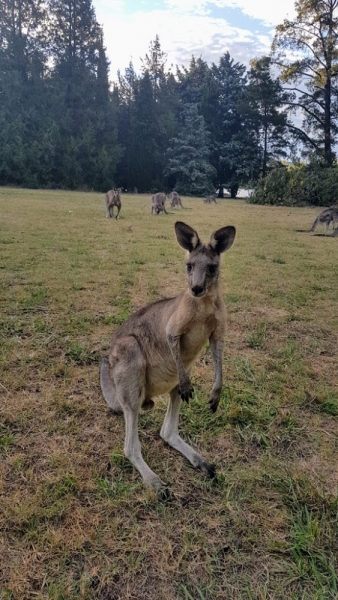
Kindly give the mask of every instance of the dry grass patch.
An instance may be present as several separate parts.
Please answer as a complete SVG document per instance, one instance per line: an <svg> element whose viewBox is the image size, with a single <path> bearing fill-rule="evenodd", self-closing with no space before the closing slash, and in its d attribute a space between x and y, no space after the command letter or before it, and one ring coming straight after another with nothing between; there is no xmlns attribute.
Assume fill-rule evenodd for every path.
<svg viewBox="0 0 338 600"><path fill-rule="evenodd" d="M338 240L296 231L309 228L315 218L313 209L252 206L240 201L225 200L207 207L200 199L184 198L185 210L171 209L169 215L150 216L150 196L123 196L120 221L106 219L103 194L18 190L0 189L2 220L0 224L1 277L0 414L0 600L113 600L140 599L144 600L333 599L338 596L337 453L337 425L338 407L337 366L338 319L336 310L338 263ZM228 314L224 368L226 377L219 410L214 416L208 412L206 398L212 379L212 366L208 348L201 356L194 373L195 395L189 405L182 406L181 434L217 466L217 480L208 481L158 438L166 407L166 398L158 398L154 411L141 413L140 436L146 461L171 486L171 501L161 502L143 487L139 475L123 457L124 419L112 415L102 400L98 382L99 359L107 352L112 331L134 310L147 302L178 293L184 283L182 252L175 240L173 226L176 219L187 221L205 240L221 225L234 224L238 230L235 245L223 258L222 283Z"/></svg>

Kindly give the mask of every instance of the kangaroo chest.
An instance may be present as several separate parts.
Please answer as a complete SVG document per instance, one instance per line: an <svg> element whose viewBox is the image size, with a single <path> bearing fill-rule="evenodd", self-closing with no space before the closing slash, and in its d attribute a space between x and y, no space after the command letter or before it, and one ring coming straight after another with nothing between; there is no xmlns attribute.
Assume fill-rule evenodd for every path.
<svg viewBox="0 0 338 600"><path fill-rule="evenodd" d="M201 351L216 326L217 321L213 313L206 317L198 314L187 325L183 334L182 334L180 343L181 347L182 358L184 362L189 362L195 358Z"/></svg>

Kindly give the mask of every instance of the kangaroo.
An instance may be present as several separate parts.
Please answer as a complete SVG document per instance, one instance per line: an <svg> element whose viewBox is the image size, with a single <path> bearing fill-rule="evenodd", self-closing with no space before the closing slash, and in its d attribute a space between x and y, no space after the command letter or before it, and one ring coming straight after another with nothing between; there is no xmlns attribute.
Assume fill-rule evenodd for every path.
<svg viewBox="0 0 338 600"><path fill-rule="evenodd" d="M151 214L157 214L157 215L162 212L166 214L168 214L166 210L165 205L166 195L163 193L157 193L152 196L152 199Z"/></svg>
<svg viewBox="0 0 338 600"><path fill-rule="evenodd" d="M212 204L210 203L215 202L216 205L217 203L216 201L217 193L216 191L208 196L202 201L205 203L207 203Z"/></svg>
<svg viewBox="0 0 338 600"><path fill-rule="evenodd" d="M169 205L173 208L177 206L180 206L183 210L183 206L179 195L176 191L172 191L169 197L171 200L171 204Z"/></svg>
<svg viewBox="0 0 338 600"><path fill-rule="evenodd" d="M338 208L334 207L330 207L332 208L325 209L321 212L315 220L310 230L309 231L313 233L319 224L325 224L325 234L329 233L328 232L329 226L332 221L333 229L335 230L338 219Z"/></svg>
<svg viewBox="0 0 338 600"><path fill-rule="evenodd" d="M121 188L117 189L113 189L107 192L105 196L106 206L107 212L106 214L107 218L112 218L114 215L115 217L117 221L121 208ZM115 206L117 210L117 212L115 216L114 214L114 208Z"/></svg>
<svg viewBox="0 0 338 600"><path fill-rule="evenodd" d="M225 325L225 307L219 287L220 265L220 254L229 249L233 243L236 231L233 226L223 227L212 234L208 244L203 244L195 230L179 220L175 225L177 241L188 253L185 266L187 286L178 296L157 301L142 308L132 315L114 332L108 356L101 364L100 381L104 398L114 413L124 413L125 427L124 454L139 472L147 486L161 492L166 489L158 475L153 472L143 458L138 433L138 415L141 408L150 410L154 405L153 397L170 392L168 407L160 433L161 438L185 456L192 465L211 477L215 477L215 467L209 463L180 437L178 430L179 413L181 400L188 402L194 393L190 377L193 363L209 339L215 370L214 382L209 397L210 409L215 412L219 404L222 387L222 362Z"/></svg>

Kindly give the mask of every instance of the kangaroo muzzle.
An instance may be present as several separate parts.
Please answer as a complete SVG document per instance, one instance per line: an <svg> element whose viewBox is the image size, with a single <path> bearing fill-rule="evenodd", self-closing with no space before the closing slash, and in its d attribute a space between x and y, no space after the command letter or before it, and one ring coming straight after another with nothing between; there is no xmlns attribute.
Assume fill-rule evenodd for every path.
<svg viewBox="0 0 338 600"><path fill-rule="evenodd" d="M197 297L202 295L203 294L205 290L204 286L196 285L191 288L191 290L193 295Z"/></svg>

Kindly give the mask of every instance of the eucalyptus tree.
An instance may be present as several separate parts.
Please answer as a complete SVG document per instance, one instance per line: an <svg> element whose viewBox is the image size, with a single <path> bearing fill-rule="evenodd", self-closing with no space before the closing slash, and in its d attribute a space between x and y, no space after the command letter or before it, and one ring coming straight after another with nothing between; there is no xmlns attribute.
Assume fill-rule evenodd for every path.
<svg viewBox="0 0 338 600"><path fill-rule="evenodd" d="M289 125L295 135L310 149L323 159L324 163L328 166L332 165L335 156L333 148L337 138L337 101L338 53L338 0L298 0L295 4L297 14L294 20L286 20L276 28L276 32L273 44L273 57L275 62L281 70L281 80L289 85L288 90L293 93L293 97L288 103L290 110L294 112L300 111L303 119L301 128L295 124Z"/></svg>

